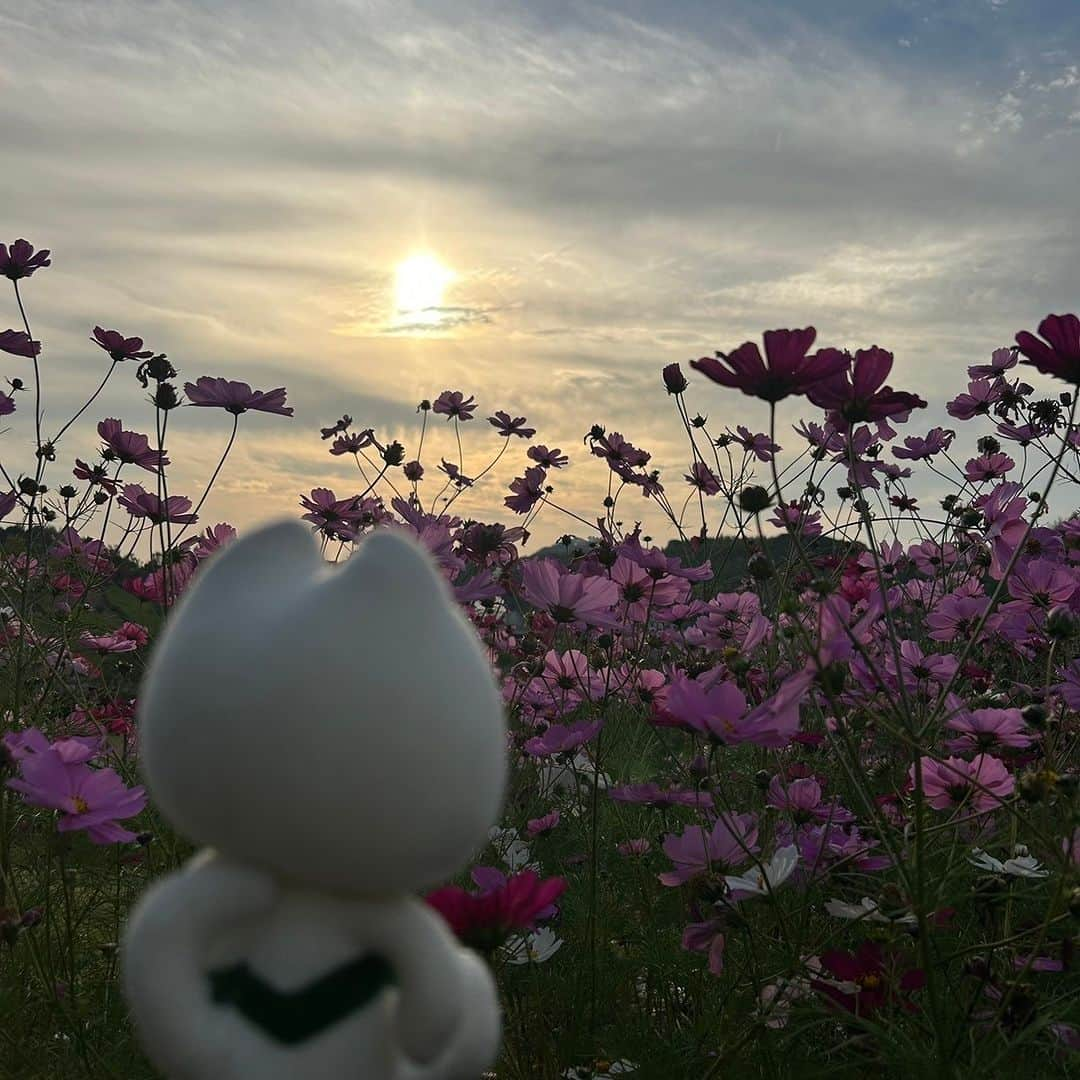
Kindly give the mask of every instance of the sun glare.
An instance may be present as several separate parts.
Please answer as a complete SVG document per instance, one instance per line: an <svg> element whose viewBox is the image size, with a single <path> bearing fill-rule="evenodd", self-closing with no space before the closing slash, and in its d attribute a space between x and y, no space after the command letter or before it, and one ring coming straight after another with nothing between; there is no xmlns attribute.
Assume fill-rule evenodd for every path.
<svg viewBox="0 0 1080 1080"><path fill-rule="evenodd" d="M444 289L456 276L434 256L429 254L415 254L397 266L395 295L398 319L437 326L441 320L441 311Z"/></svg>

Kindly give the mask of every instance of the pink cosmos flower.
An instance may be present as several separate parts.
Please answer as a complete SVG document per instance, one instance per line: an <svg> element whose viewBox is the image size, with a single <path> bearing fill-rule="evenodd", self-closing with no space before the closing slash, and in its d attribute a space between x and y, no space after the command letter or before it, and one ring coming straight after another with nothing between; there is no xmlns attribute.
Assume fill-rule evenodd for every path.
<svg viewBox="0 0 1080 1080"><path fill-rule="evenodd" d="M56 753L64 764L73 765L85 763L96 757L101 750L101 738L89 736L76 736L58 740L50 744L49 740L39 729L31 727L22 731L6 733L0 741L13 761L19 762L30 755L52 751Z"/></svg>
<svg viewBox="0 0 1080 1080"><path fill-rule="evenodd" d="M1021 710L1014 708L1002 709L988 708L964 711L950 718L946 723L946 727L961 734L945 743L947 748L955 753L981 752L1006 748L1022 749L1031 745L1033 740L1022 718Z"/></svg>
<svg viewBox="0 0 1080 1080"><path fill-rule="evenodd" d="M525 417L519 417L511 418L509 414L504 411L496 411L495 415L488 418L490 423L497 428L499 434L506 438L515 436L526 439L532 438L536 433L536 429L527 427Z"/></svg>
<svg viewBox="0 0 1080 1080"><path fill-rule="evenodd" d="M31 275L39 269L51 265L50 249L43 249L35 253L32 245L24 239L18 239L9 246L0 242L0 274L14 281Z"/></svg>
<svg viewBox="0 0 1080 1080"><path fill-rule="evenodd" d="M718 352L715 359L707 357L691 361L691 366L715 382L772 403L777 402L791 395L803 395L822 380L837 374L847 367L848 358L835 350L822 350L808 358L807 353L816 338L816 328L809 327L801 330L788 329L765 331L763 336L766 358L764 362L756 343L746 342L727 355Z"/></svg>
<svg viewBox="0 0 1080 1080"><path fill-rule="evenodd" d="M663 851L675 865L675 870L662 873L658 876L661 883L670 887L676 887L702 874L711 873L722 874L742 866L759 850L757 820L753 813L737 814L720 814L708 832L701 825L690 825L680 835L668 834L663 844Z"/></svg>
<svg viewBox="0 0 1080 1080"><path fill-rule="evenodd" d="M515 478L510 485L511 495L505 497L504 502L508 509L520 514L528 513L543 497L545 493L544 489L547 479L544 469L538 466L526 469L523 477Z"/></svg>
<svg viewBox="0 0 1080 1080"><path fill-rule="evenodd" d="M27 755L20 763L21 778L7 781L7 786L21 794L32 805L61 811L62 816L57 825L60 832L85 830L92 841L99 844L131 841L136 835L116 823L121 820L135 816L145 807L147 799L142 786L128 789L115 771L107 768L95 770L82 763L67 763L56 749L51 749Z"/></svg>
<svg viewBox="0 0 1080 1080"><path fill-rule="evenodd" d="M956 757L950 757L940 762L928 757L921 758L919 764L925 797L931 807L938 810L969 809L977 813L993 811L1003 799L1014 791L1015 783L1004 764L996 757L983 753L969 761ZM912 765L909 771L909 782L914 786L916 766Z"/></svg>
<svg viewBox="0 0 1080 1080"><path fill-rule="evenodd" d="M120 420L110 418L101 421L97 426L98 433L105 444L104 453L107 460L116 460L123 464L134 464L150 472L158 472L161 467L169 465L170 461L163 452L151 448L146 435L123 429Z"/></svg>
<svg viewBox="0 0 1080 1080"><path fill-rule="evenodd" d="M618 625L617 619L611 614L611 610L619 600L619 586L605 577L589 577L567 571L556 559L533 559L524 564L522 575L523 592L529 603L546 611L556 623L584 622L589 625L611 627Z"/></svg>
<svg viewBox="0 0 1080 1080"><path fill-rule="evenodd" d="M959 420L970 420L976 416L989 414L992 406L1002 398L1004 391L1000 383L982 379L970 381L967 393L959 395L947 404L947 413Z"/></svg>
<svg viewBox="0 0 1080 1080"><path fill-rule="evenodd" d="M149 640L149 633L146 628L136 623L125 621L115 630L107 634L95 635L85 632L79 639L80 647L104 653L116 653L131 652L147 645Z"/></svg>
<svg viewBox="0 0 1080 1080"><path fill-rule="evenodd" d="M769 462L782 447L775 443L764 433L752 434L746 426L738 425L733 439L747 452L763 462Z"/></svg>
<svg viewBox="0 0 1080 1080"><path fill-rule="evenodd" d="M143 349L143 339L139 337L133 337L127 338L116 330L106 330L99 326L95 326L93 336L90 340L108 353L114 362L148 359L153 355L152 351Z"/></svg>
<svg viewBox="0 0 1080 1080"><path fill-rule="evenodd" d="M965 478L974 483L1002 478L1015 467L1015 461L1003 452L984 454L977 458L968 459L965 466Z"/></svg>
<svg viewBox="0 0 1080 1080"><path fill-rule="evenodd" d="M681 946L686 951L705 953L708 957L708 969L711 974L718 977L723 974L724 966L725 937L726 923L723 918L715 918L701 922L691 923L686 926L682 935Z"/></svg>
<svg viewBox="0 0 1080 1080"><path fill-rule="evenodd" d="M125 580L122 588L143 600L154 603L173 604L191 579L195 571L194 559L185 558L170 564L166 570L160 567L143 576Z"/></svg>
<svg viewBox="0 0 1080 1080"><path fill-rule="evenodd" d="M184 390L192 406L217 407L237 416L249 410L266 412L291 417L294 413L293 408L285 405L286 389L282 387L267 391L252 390L248 383L203 376L197 379L196 383L185 383Z"/></svg>
<svg viewBox="0 0 1080 1080"><path fill-rule="evenodd" d="M558 825L560 821L560 814L557 809L541 817L529 820L526 825L526 830L531 837L538 837L545 836L554 830Z"/></svg>
<svg viewBox="0 0 1080 1080"><path fill-rule="evenodd" d="M1080 318L1075 314L1058 315L1050 314L1039 323L1038 332L1043 341L1026 331L1019 332L1015 339L1026 364L1030 364L1042 373L1059 378L1073 384L1080 385Z"/></svg>
<svg viewBox="0 0 1080 1080"><path fill-rule="evenodd" d="M913 409L926 407L926 402L915 394L894 390L884 383L893 365L893 354L876 346L856 351L850 370L845 362L835 374L813 386L807 393L813 403L829 410L829 422L839 430L859 422L876 422L880 425L889 420L905 421ZM819 353L843 355L837 350L825 349Z"/></svg>
<svg viewBox="0 0 1080 1080"><path fill-rule="evenodd" d="M41 349L40 341L32 340L26 332L8 329L0 332L0 350L9 354L27 358L31 358L39 354Z"/></svg>
<svg viewBox="0 0 1080 1080"><path fill-rule="evenodd" d="M104 464L89 465L81 459L76 458L73 474L76 478L86 481L92 486L99 486L110 495L115 495L119 485L115 479L109 475Z"/></svg>
<svg viewBox="0 0 1080 1080"><path fill-rule="evenodd" d="M595 738L603 726L602 721L592 723L581 721L571 725L551 724L543 734L529 739L524 745L525 753L532 757L549 757L561 753L566 753L574 750Z"/></svg>
<svg viewBox="0 0 1080 1080"><path fill-rule="evenodd" d="M543 468L553 468L560 469L568 464L569 458L558 448L551 449L543 445L535 445L528 449L527 456Z"/></svg>
<svg viewBox="0 0 1080 1080"><path fill-rule="evenodd" d="M808 539L821 535L822 531L821 520L821 514L816 512L809 513L797 503L793 501L789 503L777 506L771 518L770 523L789 532L797 533Z"/></svg>
<svg viewBox="0 0 1080 1080"><path fill-rule="evenodd" d="M148 492L139 484L130 484L124 486L118 502L135 518L146 518L156 525L167 521L176 524L191 524L197 521L197 515L188 512L192 505L191 500L181 496L169 496L164 502L155 494Z"/></svg>
<svg viewBox="0 0 1080 1080"><path fill-rule="evenodd" d="M706 808L711 809L714 803L713 797L709 792L672 788L662 788L654 783L620 785L607 791L610 798L620 802L659 808L671 806L687 806L700 809Z"/></svg>
<svg viewBox="0 0 1080 1080"><path fill-rule="evenodd" d="M74 528L68 527L59 534L49 553L53 557L59 559L71 559L96 572L104 571L112 565L108 550L103 540L88 538L81 538Z"/></svg>
<svg viewBox="0 0 1080 1080"><path fill-rule="evenodd" d="M477 407L474 396L470 396L466 399L461 391L444 390L435 401L432 406L432 411L437 414L446 415L448 419L457 419L463 422L475 418L471 415Z"/></svg>
<svg viewBox="0 0 1080 1080"><path fill-rule="evenodd" d="M992 378L1003 377L1006 372L1016 366L1018 358L1016 348L1000 348L993 351L990 364L984 365L973 365L968 367L967 373L971 379L984 378Z"/></svg>

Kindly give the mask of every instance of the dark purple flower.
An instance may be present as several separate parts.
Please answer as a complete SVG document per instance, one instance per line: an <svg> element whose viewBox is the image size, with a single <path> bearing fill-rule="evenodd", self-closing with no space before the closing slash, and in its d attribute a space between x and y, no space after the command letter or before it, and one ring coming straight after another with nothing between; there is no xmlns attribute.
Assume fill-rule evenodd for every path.
<svg viewBox="0 0 1080 1080"><path fill-rule="evenodd" d="M111 418L101 421L98 425L97 430L105 445L106 456L125 464L133 464L152 472L158 472L160 467L169 465L170 461L162 451L151 449L146 435L122 429L121 421Z"/></svg>
<svg viewBox="0 0 1080 1080"><path fill-rule="evenodd" d="M35 254L33 246L24 239L17 239L10 247L0 242L0 274L14 281L32 275L35 271L51 264L49 249L42 249Z"/></svg>
<svg viewBox="0 0 1080 1080"><path fill-rule="evenodd" d="M1019 332L1015 339L1025 362L1033 366L1042 373L1057 377L1073 384L1080 385L1080 318L1075 314L1058 315L1050 314L1039 323L1038 332L1043 341L1026 331Z"/></svg>
<svg viewBox="0 0 1080 1080"><path fill-rule="evenodd" d="M0 391L0 417L10 415L16 411L16 404L14 398L4 392Z"/></svg>
<svg viewBox="0 0 1080 1080"><path fill-rule="evenodd" d="M124 486L118 502L135 518L146 518L156 525L167 521L176 524L191 524L197 521L197 516L189 512L192 505L190 499L180 496L169 496L164 502L155 494L146 491L139 484L129 484Z"/></svg>
<svg viewBox="0 0 1080 1080"><path fill-rule="evenodd" d="M339 501L332 490L323 488L316 488L311 491L310 496L301 496L300 501L302 507L308 511L301 518L313 524L329 536L335 536L345 539L356 539L362 514L359 498L355 495Z"/></svg>
<svg viewBox="0 0 1080 1080"><path fill-rule="evenodd" d="M375 442L372 428L357 432L352 432L342 435L335 439L330 450L330 455L339 456L350 453L357 454L361 450L371 445Z"/></svg>
<svg viewBox="0 0 1080 1080"><path fill-rule="evenodd" d="M551 449L543 445L537 445L529 448L526 455L543 468L561 468L568 464L569 458L561 452L559 448Z"/></svg>
<svg viewBox="0 0 1080 1080"><path fill-rule="evenodd" d="M688 388L688 383L678 363L670 363L663 368L662 375L664 386L669 394L677 395L682 393Z"/></svg>
<svg viewBox="0 0 1080 1080"><path fill-rule="evenodd" d="M194 383L186 383L184 388L191 405L222 408L236 416L250 410L267 412L292 417L294 410L285 405L286 395L285 387L267 391L254 391L247 383L203 376Z"/></svg>
<svg viewBox="0 0 1080 1080"><path fill-rule="evenodd" d="M39 354L41 349L41 341L31 340L27 333L11 329L0 331L0 350L12 355L31 358Z"/></svg>
<svg viewBox="0 0 1080 1080"><path fill-rule="evenodd" d="M721 484L716 476L704 461L694 461L690 473L684 477L691 486L696 488L706 495L715 495L721 491Z"/></svg>
<svg viewBox="0 0 1080 1080"><path fill-rule="evenodd" d="M500 435L507 438L513 435L527 439L535 436L536 430L525 426L527 418L523 417L512 418L504 411L497 411L493 416L488 418L490 423L497 428Z"/></svg>
<svg viewBox="0 0 1080 1080"><path fill-rule="evenodd" d="M126 338L119 332L115 330L106 330L99 326L95 326L91 340L109 354L114 363L129 360L142 360L150 358L153 354L151 350L143 350L143 339L139 337Z"/></svg>
<svg viewBox="0 0 1080 1080"><path fill-rule="evenodd" d="M968 367L968 376L973 379L984 378L993 378L1004 375L1006 371L1015 367L1018 360L1016 350L1011 348L998 348L992 354L991 363L984 365L973 365Z"/></svg>
<svg viewBox="0 0 1080 1080"><path fill-rule="evenodd" d="M893 354L876 346L857 351L850 369L845 364L837 373L822 381L817 382L806 394L813 403L829 411L829 422L839 429L864 421L881 423L893 419L903 421L907 419L912 409L926 407L926 402L916 395L907 392L895 391L884 383L893 365ZM815 355L829 354L846 355L832 349L824 349Z"/></svg>
<svg viewBox="0 0 1080 1080"><path fill-rule="evenodd" d="M716 358L702 358L691 362L691 366L719 384L740 390L745 394L775 403L793 394L802 395L823 379L837 374L848 365L847 357L836 350L823 350L811 357L806 355L816 337L816 328L810 327L800 330L781 329L764 332L765 362L755 342L746 342L728 355L717 353Z"/></svg>
<svg viewBox="0 0 1080 1080"><path fill-rule="evenodd" d="M955 437L955 431L935 427L929 431L925 437L907 436L904 440L905 447L893 447L893 453L896 458L914 460L929 460L934 456L947 450Z"/></svg>
<svg viewBox="0 0 1080 1080"><path fill-rule="evenodd" d="M514 479L510 485L510 489L513 494L506 497L503 502L507 507L516 513L526 513L534 507L544 496L544 488L547 477L543 469L539 467L527 468L524 476Z"/></svg>
<svg viewBox="0 0 1080 1080"><path fill-rule="evenodd" d="M446 415L448 419L455 418L464 422L473 419L472 414L477 407L474 396L470 396L466 399L460 391L444 390L435 401L432 406L432 411L438 414Z"/></svg>

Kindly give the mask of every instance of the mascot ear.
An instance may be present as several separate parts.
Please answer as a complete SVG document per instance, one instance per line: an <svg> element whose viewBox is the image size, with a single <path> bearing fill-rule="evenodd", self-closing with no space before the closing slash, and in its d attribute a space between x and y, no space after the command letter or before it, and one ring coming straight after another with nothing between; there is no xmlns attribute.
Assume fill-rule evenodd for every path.
<svg viewBox="0 0 1080 1080"><path fill-rule="evenodd" d="M447 585L439 573L432 556L415 540L394 529L379 529L366 538L335 578L333 587L354 601L367 604L385 602L380 614L387 610L431 612L439 602L455 607Z"/></svg>
<svg viewBox="0 0 1080 1080"><path fill-rule="evenodd" d="M213 557L199 574L190 592L201 600L208 599L223 609L244 602L243 598L286 586L297 579L311 577L322 565L316 541L305 526L295 521L283 521L266 526L231 543Z"/></svg>

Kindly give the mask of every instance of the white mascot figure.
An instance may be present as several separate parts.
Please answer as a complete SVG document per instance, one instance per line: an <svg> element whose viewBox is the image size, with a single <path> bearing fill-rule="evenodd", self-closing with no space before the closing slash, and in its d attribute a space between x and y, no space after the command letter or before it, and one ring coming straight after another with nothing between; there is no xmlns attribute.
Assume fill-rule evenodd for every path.
<svg viewBox="0 0 1080 1080"><path fill-rule="evenodd" d="M125 990L142 1045L166 1077L188 1080L474 1080L497 1055L501 1020L490 971L414 893L454 875L484 841L499 813L505 781L505 732L500 697L482 647L426 552L397 532L378 531L341 567L326 565L306 527L289 522L261 529L217 555L172 612L154 652L139 698L141 753L145 776L157 807L181 833L206 848L185 867L154 885L137 904L122 942Z"/></svg>

